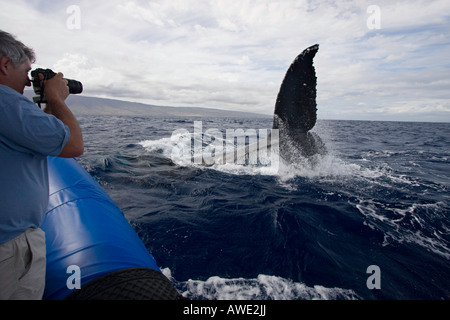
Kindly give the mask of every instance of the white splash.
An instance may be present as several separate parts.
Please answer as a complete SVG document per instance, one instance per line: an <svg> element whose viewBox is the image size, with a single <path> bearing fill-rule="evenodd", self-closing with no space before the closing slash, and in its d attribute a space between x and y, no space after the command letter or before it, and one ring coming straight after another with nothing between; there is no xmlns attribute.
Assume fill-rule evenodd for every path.
<svg viewBox="0 0 450 320"><path fill-rule="evenodd" d="M328 288L317 285L313 287L309 287L302 283L294 282L291 280L276 276L264 275L260 275L254 279L237 278L229 279L223 278L216 276L211 277L205 281L195 280L190 280L183 282L177 282L172 276L169 268L164 268L162 271L164 275L172 281L181 292L183 296L192 299L223 300L356 300L361 299L353 290L338 288Z"/></svg>

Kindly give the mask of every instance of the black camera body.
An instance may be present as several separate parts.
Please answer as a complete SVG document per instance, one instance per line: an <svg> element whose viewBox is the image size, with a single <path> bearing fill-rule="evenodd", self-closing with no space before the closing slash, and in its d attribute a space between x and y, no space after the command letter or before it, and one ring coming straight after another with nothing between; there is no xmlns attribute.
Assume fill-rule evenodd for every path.
<svg viewBox="0 0 450 320"><path fill-rule="evenodd" d="M38 96L33 97L33 101L38 104L47 103L46 99L44 95L44 85L41 86L41 81L39 78L39 74L42 74L44 76L44 80L48 80L54 77L57 74L50 69L45 69L39 68L31 71L32 82L34 91ZM68 85L70 94L78 94L82 93L83 89L82 83L78 81L70 79L64 79L68 81L67 85Z"/></svg>

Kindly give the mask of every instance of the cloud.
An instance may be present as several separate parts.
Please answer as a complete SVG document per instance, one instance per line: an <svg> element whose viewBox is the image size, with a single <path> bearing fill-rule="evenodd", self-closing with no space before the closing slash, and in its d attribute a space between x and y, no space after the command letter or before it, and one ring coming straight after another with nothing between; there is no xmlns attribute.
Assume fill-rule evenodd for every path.
<svg viewBox="0 0 450 320"><path fill-rule="evenodd" d="M71 15L66 10L74 2L66 0L54 2L23 0L12 1L1 0L0 28L12 33L35 49L38 55L37 65L50 67L84 83L85 94L164 105L183 106L195 106L248 111L271 114L279 87L289 65L304 48L316 43L321 44L315 62L318 79L318 96L319 116L325 118L347 118L355 115L363 119L389 119L393 117L408 119L414 114L419 121L422 113L436 114L436 119L450 121L448 87L450 45L448 41L450 3L446 0L376 1L380 19L380 29L369 29L367 23L371 15L367 10L373 3L368 1L246 0L209 0L95 1L79 0L76 5L80 8L80 29L70 29L67 24Z"/></svg>

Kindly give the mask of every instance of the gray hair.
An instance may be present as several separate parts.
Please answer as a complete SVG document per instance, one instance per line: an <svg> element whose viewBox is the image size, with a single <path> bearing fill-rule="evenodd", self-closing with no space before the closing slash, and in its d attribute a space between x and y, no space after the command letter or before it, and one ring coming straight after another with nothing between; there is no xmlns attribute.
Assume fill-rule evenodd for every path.
<svg viewBox="0 0 450 320"><path fill-rule="evenodd" d="M15 37L8 33L0 30L0 58L4 56L10 58L14 66L17 67L25 62L26 58L28 58L32 64L36 61L34 50L26 46L21 42L15 39Z"/></svg>

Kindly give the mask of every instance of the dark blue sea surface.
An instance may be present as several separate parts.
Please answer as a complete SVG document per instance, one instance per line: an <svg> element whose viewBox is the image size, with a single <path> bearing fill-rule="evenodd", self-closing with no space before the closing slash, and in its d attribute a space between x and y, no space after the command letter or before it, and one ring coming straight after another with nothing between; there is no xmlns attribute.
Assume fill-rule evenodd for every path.
<svg viewBox="0 0 450 320"><path fill-rule="evenodd" d="M280 163L275 169L253 164L219 164L207 167L173 157L173 151L185 140L183 148L192 149L194 134L181 141L175 130L182 129L194 133L194 121L201 121L203 131L214 128L225 134L227 129L271 129L271 119L173 118L97 116L80 118L85 139L86 151L79 161L100 183L121 209L161 268L183 295L192 299L450 299L450 228L449 191L450 123L432 123L347 121L319 121L315 129L327 146L328 154L311 162L301 159L295 164Z"/></svg>

